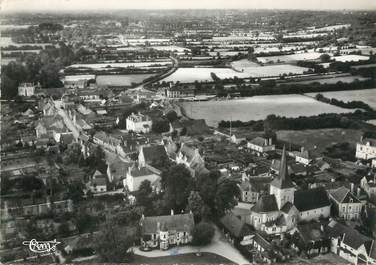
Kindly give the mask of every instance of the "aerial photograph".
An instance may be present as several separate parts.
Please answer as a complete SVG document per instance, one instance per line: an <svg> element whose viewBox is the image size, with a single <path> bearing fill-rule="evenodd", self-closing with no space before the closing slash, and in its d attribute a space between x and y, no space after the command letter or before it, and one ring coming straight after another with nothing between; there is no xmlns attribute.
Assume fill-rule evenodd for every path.
<svg viewBox="0 0 376 265"><path fill-rule="evenodd" d="M79 264L242 265L250 264L333 265L339 264L376 265L376 0L370 0L21 0L0 0L0 245L0 264Z"/></svg>

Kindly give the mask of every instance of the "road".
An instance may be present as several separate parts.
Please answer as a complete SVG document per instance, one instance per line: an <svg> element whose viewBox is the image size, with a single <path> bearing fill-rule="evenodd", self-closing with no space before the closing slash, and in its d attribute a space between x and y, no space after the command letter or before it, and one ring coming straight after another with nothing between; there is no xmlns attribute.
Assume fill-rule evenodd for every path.
<svg viewBox="0 0 376 265"><path fill-rule="evenodd" d="M186 246L181 246L172 248L167 251L160 250L156 249L149 252L145 252L141 251L137 246L133 248L134 253L138 255L152 258L155 257L176 255L183 254L202 252L207 252L222 256L233 262L237 264L241 264L241 265L250 263L233 245L228 242L217 228L216 229L215 234L210 245L201 247L193 246L190 245Z"/></svg>
<svg viewBox="0 0 376 265"><path fill-rule="evenodd" d="M68 116L65 110L61 108L62 104L63 103L59 100L55 100L54 103L59 115L62 116L63 119L65 124L69 130L73 133L73 136L77 139L80 134L80 132L77 128L73 123L72 121Z"/></svg>

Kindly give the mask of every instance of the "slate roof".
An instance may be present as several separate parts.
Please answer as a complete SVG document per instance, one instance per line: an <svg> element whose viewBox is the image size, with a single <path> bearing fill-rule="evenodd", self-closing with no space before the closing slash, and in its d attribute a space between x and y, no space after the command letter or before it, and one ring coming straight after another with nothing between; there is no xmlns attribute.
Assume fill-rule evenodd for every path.
<svg viewBox="0 0 376 265"><path fill-rule="evenodd" d="M240 238L250 234L250 230L246 223L230 212L231 213L228 213L220 219L220 223L224 226L231 235L237 237L235 238Z"/></svg>
<svg viewBox="0 0 376 265"><path fill-rule="evenodd" d="M326 192L324 188L321 187L307 190L300 190L295 192L294 197L294 204L296 207L300 212L320 208L327 206L330 206L330 201Z"/></svg>
<svg viewBox="0 0 376 265"><path fill-rule="evenodd" d="M258 213L270 212L274 211L278 211L278 208L276 200L275 195L263 195L265 196L261 196L261 197L257 202L251 209L251 211Z"/></svg>
<svg viewBox="0 0 376 265"><path fill-rule="evenodd" d="M287 214L291 211L290 210L295 206L290 202L286 202L288 203L285 203L283 207L282 206L281 211Z"/></svg>
<svg viewBox="0 0 376 265"><path fill-rule="evenodd" d="M261 137L256 137L249 142L251 143L258 146L269 146L269 144L268 139Z"/></svg>
<svg viewBox="0 0 376 265"><path fill-rule="evenodd" d="M331 237L339 237L343 236L343 243L353 248L353 249L357 249L363 245L364 245L368 253L370 252L372 245L373 241L374 240L364 235L363 235L356 230L352 228L333 220L328 225L326 229L327 234Z"/></svg>
<svg viewBox="0 0 376 265"><path fill-rule="evenodd" d="M123 161L119 159L118 159L108 165L110 173L113 178L115 182L120 180L125 177L129 167L133 164L132 163L128 163Z"/></svg>
<svg viewBox="0 0 376 265"><path fill-rule="evenodd" d="M155 161L159 161L163 159L161 158L168 158L167 155L166 151L163 145L155 145L151 146L143 147L142 149L144 157L146 163L150 163Z"/></svg>
<svg viewBox="0 0 376 265"><path fill-rule="evenodd" d="M135 167L131 170L130 175L135 178L136 177L148 176L149 175L155 174L155 173L151 171L151 170L146 167L142 167L138 168L139 167Z"/></svg>
<svg viewBox="0 0 376 265"><path fill-rule="evenodd" d="M343 186L341 186L341 187L335 190L330 192L331 197L339 203L350 203L350 201L351 199L353 203L360 203L360 201L351 193L349 189Z"/></svg>
<svg viewBox="0 0 376 265"><path fill-rule="evenodd" d="M284 189L293 188L294 186L289 176L287 163L286 152L285 148L284 146L282 153L281 163L279 172L279 176L274 179L271 183L271 185L280 189Z"/></svg>
<svg viewBox="0 0 376 265"><path fill-rule="evenodd" d="M145 217L140 221L141 229L142 234L146 234L157 233L158 229L158 225L159 223L160 229L164 227L170 231L184 231L189 232L193 229L194 225L194 221L193 214L190 213L186 214L169 215L161 216L155 216Z"/></svg>

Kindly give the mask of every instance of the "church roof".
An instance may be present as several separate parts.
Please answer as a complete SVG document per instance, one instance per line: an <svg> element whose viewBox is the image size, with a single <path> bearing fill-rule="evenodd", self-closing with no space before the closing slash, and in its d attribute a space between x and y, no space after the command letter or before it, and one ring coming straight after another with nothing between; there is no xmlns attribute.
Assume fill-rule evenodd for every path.
<svg viewBox="0 0 376 265"><path fill-rule="evenodd" d="M294 204L296 207L300 212L309 210L316 209L328 206L330 206L330 201L326 192L324 188L320 187L319 188L304 190L300 190L295 192L294 195Z"/></svg>
<svg viewBox="0 0 376 265"><path fill-rule="evenodd" d="M276 200L275 195L265 195L261 197L257 202L251 209L251 211L259 213L267 212L278 211L278 208Z"/></svg>
<svg viewBox="0 0 376 265"><path fill-rule="evenodd" d="M294 187L294 186L289 176L287 163L286 152L285 148L284 146L282 153L281 163L280 165L279 176L274 179L271 183L271 185L280 189L285 189Z"/></svg>

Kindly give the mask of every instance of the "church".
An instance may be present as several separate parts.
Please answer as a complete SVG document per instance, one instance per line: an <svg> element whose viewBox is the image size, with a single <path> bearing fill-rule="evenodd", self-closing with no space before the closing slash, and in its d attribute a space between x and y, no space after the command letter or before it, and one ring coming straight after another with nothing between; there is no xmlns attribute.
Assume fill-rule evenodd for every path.
<svg viewBox="0 0 376 265"><path fill-rule="evenodd" d="M330 213L330 202L326 192L318 189L304 190L297 190L290 178L288 171L286 152L285 148L283 148L279 174L273 180L270 185L269 194L261 197L251 209L250 219L250 224L257 230L273 235L280 235L291 230L296 227L298 221L302 219L307 220L317 219L320 217L328 217ZM308 199L300 199L302 198L309 197ZM315 205L317 201L319 205Z"/></svg>

